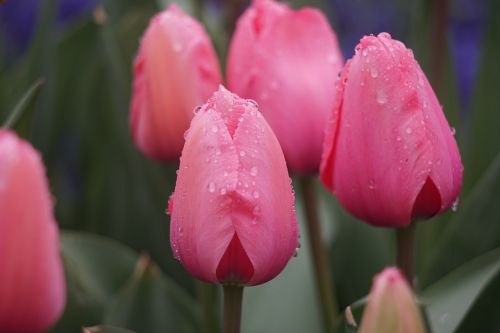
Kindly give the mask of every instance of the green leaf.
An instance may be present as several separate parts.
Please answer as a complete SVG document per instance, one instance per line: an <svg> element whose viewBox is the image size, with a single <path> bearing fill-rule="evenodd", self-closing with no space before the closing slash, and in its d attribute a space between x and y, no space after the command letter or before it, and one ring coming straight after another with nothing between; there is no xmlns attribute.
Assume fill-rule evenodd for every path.
<svg viewBox="0 0 500 333"><path fill-rule="evenodd" d="M451 273L427 289L423 294L422 298L424 303L428 304L427 312L431 327L433 332L440 333L451 333L455 331L480 295L485 288L500 271L500 248L499 248L471 261Z"/></svg>
<svg viewBox="0 0 500 333"><path fill-rule="evenodd" d="M117 327L110 326L106 325L98 325L100 326L86 327L82 328L83 333L136 333L133 331Z"/></svg>
<svg viewBox="0 0 500 333"><path fill-rule="evenodd" d="M424 277L424 284L437 279L463 263L488 251L500 246L500 212L497 204L500 200L500 153L498 153L494 161L462 205L461 205L435 248L433 260L429 266Z"/></svg>
<svg viewBox="0 0 500 333"><path fill-rule="evenodd" d="M196 312L197 308L192 299L170 280L165 277L156 265L152 264L148 257L142 257L138 261L133 275L115 299L111 307L107 310L104 322L107 324L130 328L142 332L155 333L176 332L198 332L199 314Z"/></svg>
<svg viewBox="0 0 500 333"><path fill-rule="evenodd" d="M16 122L26 108L34 98L43 85L45 80L42 78L34 82L21 98L15 106L7 119L4 123L2 127L5 128L11 128Z"/></svg>
<svg viewBox="0 0 500 333"><path fill-rule="evenodd" d="M61 320L51 332L71 332L80 331L82 326L86 326L101 322L104 310L109 304L112 298L131 275L138 257L134 252L117 242L103 237L84 233L72 232L62 232L61 239L62 255L64 263L66 276L68 297L65 311Z"/></svg>

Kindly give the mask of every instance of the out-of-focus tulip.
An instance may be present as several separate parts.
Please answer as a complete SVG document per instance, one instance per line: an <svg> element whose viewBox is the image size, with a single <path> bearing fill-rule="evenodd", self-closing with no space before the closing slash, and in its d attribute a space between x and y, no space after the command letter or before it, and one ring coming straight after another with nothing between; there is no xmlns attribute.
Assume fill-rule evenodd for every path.
<svg viewBox="0 0 500 333"><path fill-rule="evenodd" d="M56 322L60 316L65 305L66 293L64 275L59 249L58 228L53 216L53 204L42 162L39 155L30 144L20 139L12 132L0 129L0 295L0 332L27 333L43 332Z"/></svg>
<svg viewBox="0 0 500 333"><path fill-rule="evenodd" d="M254 285L264 283L279 274L294 253L298 240L297 226L294 208L294 198L282 150L270 127L261 115L255 101L242 99L221 87L198 112L191 123L181 158L175 190L169 205L171 213L171 244L174 255L192 275L202 280L215 283L236 283L242 285Z"/></svg>
<svg viewBox="0 0 500 333"><path fill-rule="evenodd" d="M358 333L426 333L423 319L412 292L404 277L397 268L387 268L374 278L374 282L368 299L368 303L364 311Z"/></svg>
<svg viewBox="0 0 500 333"><path fill-rule="evenodd" d="M439 103L426 77L413 57L412 51L386 33L382 33L377 36L364 36L356 48L356 53L343 69L338 85L338 97L326 135L321 168L321 178L326 187L333 191L342 205L355 216L373 225L398 227L407 226L414 218L429 217L447 210L458 196L461 187L463 167L455 140Z"/></svg>
<svg viewBox="0 0 500 333"><path fill-rule="evenodd" d="M255 0L252 5L240 18L230 46L227 71L228 86L230 90L243 97L254 99L259 103L260 109L276 134L284 152L288 167L291 171L301 174L318 172L324 135L324 128L334 104L334 96L332 90L343 63L336 37L324 15L318 9L304 8L296 11L283 4L268 0Z"/></svg>
<svg viewBox="0 0 500 333"><path fill-rule="evenodd" d="M133 94L131 103L130 124L134 141L143 153L149 157L163 161L173 161L179 158L184 142L184 133L187 129L192 118L194 108L204 102L216 90L221 81L220 70L214 49L208 36L202 26L194 19L186 15L180 8L173 4L153 18L148 28L142 38L140 48L134 64L134 71Z"/></svg>

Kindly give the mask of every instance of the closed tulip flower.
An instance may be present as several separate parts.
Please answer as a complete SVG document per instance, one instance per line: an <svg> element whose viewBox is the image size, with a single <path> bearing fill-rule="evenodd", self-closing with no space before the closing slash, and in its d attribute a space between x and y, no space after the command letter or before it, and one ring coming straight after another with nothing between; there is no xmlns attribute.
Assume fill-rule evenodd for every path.
<svg viewBox="0 0 500 333"><path fill-rule="evenodd" d="M175 256L190 273L201 280L215 283L253 285L264 283L279 274L294 253L298 240L297 226L294 208L294 198L283 154L275 135L260 113L254 101L242 99L222 87L199 110L192 121L181 157L175 190L169 205L171 213L171 245Z"/></svg>
<svg viewBox="0 0 500 333"><path fill-rule="evenodd" d="M326 135L320 175L325 186L333 191L342 205L355 216L373 225L399 227L408 226L415 218L426 218L447 210L458 196L461 186L463 169L458 149L451 129L433 90L410 50L386 33L382 33L377 36L364 36L356 48L356 53L343 69L337 88L337 100Z"/></svg>
<svg viewBox="0 0 500 333"><path fill-rule="evenodd" d="M261 111L275 133L282 147L289 169L294 173L305 174L318 172L321 156L325 125L334 103L334 95L332 89L343 62L336 36L325 17L319 10L308 8L293 10L284 4L269 0L255 0L238 21L236 30L231 41L228 59L227 76L229 89L242 97L254 99L259 103Z"/></svg>
<svg viewBox="0 0 500 333"><path fill-rule="evenodd" d="M48 186L43 165L39 155L30 144L18 138L14 133L7 130L0 130L0 283L0 332L25 333L44 332L59 319L65 304L65 281L59 249L58 229L53 214L53 202Z"/></svg>
<svg viewBox="0 0 500 333"><path fill-rule="evenodd" d="M187 129L193 116L193 109L204 102L217 88L221 81L221 76L217 58L209 38L201 25L194 19L188 16L176 5L170 5L167 9L154 17L142 38L140 47L134 65L134 79L131 105L130 122L133 139L142 152L149 157L163 161L173 161L179 158L184 142L183 134Z"/></svg>
<svg viewBox="0 0 500 333"><path fill-rule="evenodd" d="M401 273L395 268L387 268L374 278L374 282L361 320L361 324L358 333L425 333L426 331L423 319L410 287Z"/></svg>

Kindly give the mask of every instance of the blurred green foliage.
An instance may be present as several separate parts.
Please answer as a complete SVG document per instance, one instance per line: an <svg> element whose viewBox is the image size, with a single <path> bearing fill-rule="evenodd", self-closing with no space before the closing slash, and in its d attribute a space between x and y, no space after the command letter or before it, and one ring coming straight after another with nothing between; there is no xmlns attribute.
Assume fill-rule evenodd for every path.
<svg viewBox="0 0 500 333"><path fill-rule="evenodd" d="M100 12L84 17L62 32L52 27L54 4L52 0L44 0L36 36L28 53L0 72L0 119L5 120L14 106L36 80L43 78L45 83L14 127L19 134L29 140L41 151L56 200L56 215L62 230L62 250L68 282L68 302L65 315L51 332L79 332L83 326L112 325L86 329L92 332L123 332L117 326L140 332L200 332L203 317L197 301L197 286L173 257L169 246L168 217L164 211L174 186L176 165L161 165L142 156L132 144L128 130L128 106L130 97L131 65L140 37L152 15L164 5L165 1L107 0ZM497 314L500 302L493 294L500 290L499 264L500 230L500 120L500 96L497 82L500 77L500 35L500 2L491 1L480 74L468 118L460 114L455 80L447 47L443 45L444 56L441 81L436 90L452 125L456 128L465 167L464 184L459 210L420 224L418 238L418 287L431 323L442 325L436 332L499 332L500 324ZM373 276L385 266L394 264L394 243L392 230L376 229L356 220L340 208L335 199L316 184L321 194L322 217L330 250L332 270L340 306L344 308L367 294ZM299 255L277 279L263 286L248 288L244 305L243 332L316 332L320 330L318 310L307 243L303 238L303 247ZM412 36L405 44L413 48L425 72L430 72L432 53L432 1L417 4L407 1L414 11L409 23ZM183 0L181 6L202 17L222 58L226 51L228 38L220 14L207 10L198 10L199 2ZM314 4L327 11L329 7L318 1ZM302 218L302 206L297 200L298 215ZM216 294L214 306L219 306L219 298ZM294 1L294 5L301 5L304 1ZM460 319L452 316L461 311ZM452 302L445 302L453 294Z"/></svg>

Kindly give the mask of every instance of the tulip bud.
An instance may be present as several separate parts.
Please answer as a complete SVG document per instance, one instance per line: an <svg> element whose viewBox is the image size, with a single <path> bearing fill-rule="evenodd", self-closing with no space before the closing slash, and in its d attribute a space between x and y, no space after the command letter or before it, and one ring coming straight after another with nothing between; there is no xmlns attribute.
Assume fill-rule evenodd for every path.
<svg viewBox="0 0 500 333"><path fill-rule="evenodd" d="M334 192L342 205L355 216L373 225L399 227L408 226L414 218L429 217L447 210L458 196L461 186L463 169L457 145L440 105L427 79L414 58L412 51L386 33L382 33L377 36L365 36L361 40L352 59L348 61L343 70L337 88L337 104L334 108L325 139L320 176L325 186Z"/></svg>
<svg viewBox="0 0 500 333"><path fill-rule="evenodd" d="M242 99L221 87L193 117L182 153L175 190L169 204L171 215L170 239L174 255L191 274L202 280L215 283L229 283L243 285L254 285L264 283L279 274L294 253L298 242L297 226L294 207L294 198L283 154L276 138L268 124L261 115L255 101Z"/></svg>
<svg viewBox="0 0 500 333"><path fill-rule="evenodd" d="M184 133L187 129L192 118L194 108L204 102L217 88L221 81L221 76L217 58L209 38L201 25L194 19L188 16L173 3L166 10L154 16L142 38L140 48L134 63L134 71L133 94L131 104L130 123L133 139L141 151L149 157L163 161L175 161L180 155L184 142Z"/></svg>
<svg viewBox="0 0 500 333"><path fill-rule="evenodd" d="M376 276L362 318L359 333L426 333L424 321L416 303L411 289L398 269L394 268L387 268Z"/></svg>
<svg viewBox="0 0 500 333"><path fill-rule="evenodd" d="M332 89L343 62L336 36L325 17L319 10L308 8L293 10L284 4L269 0L255 0L238 21L236 30L231 41L228 59L227 76L229 89L243 97L253 99L257 101L264 116L276 134L284 152L288 167L292 172L303 174L318 172L324 136L324 128L334 104L334 96Z"/></svg>
<svg viewBox="0 0 500 333"><path fill-rule="evenodd" d="M66 294L63 269L59 249L58 229L53 214L53 204L44 172L44 167L39 155L30 144L18 138L12 131L0 130L0 288L0 332L27 333L44 332L59 319L64 307Z"/></svg>

